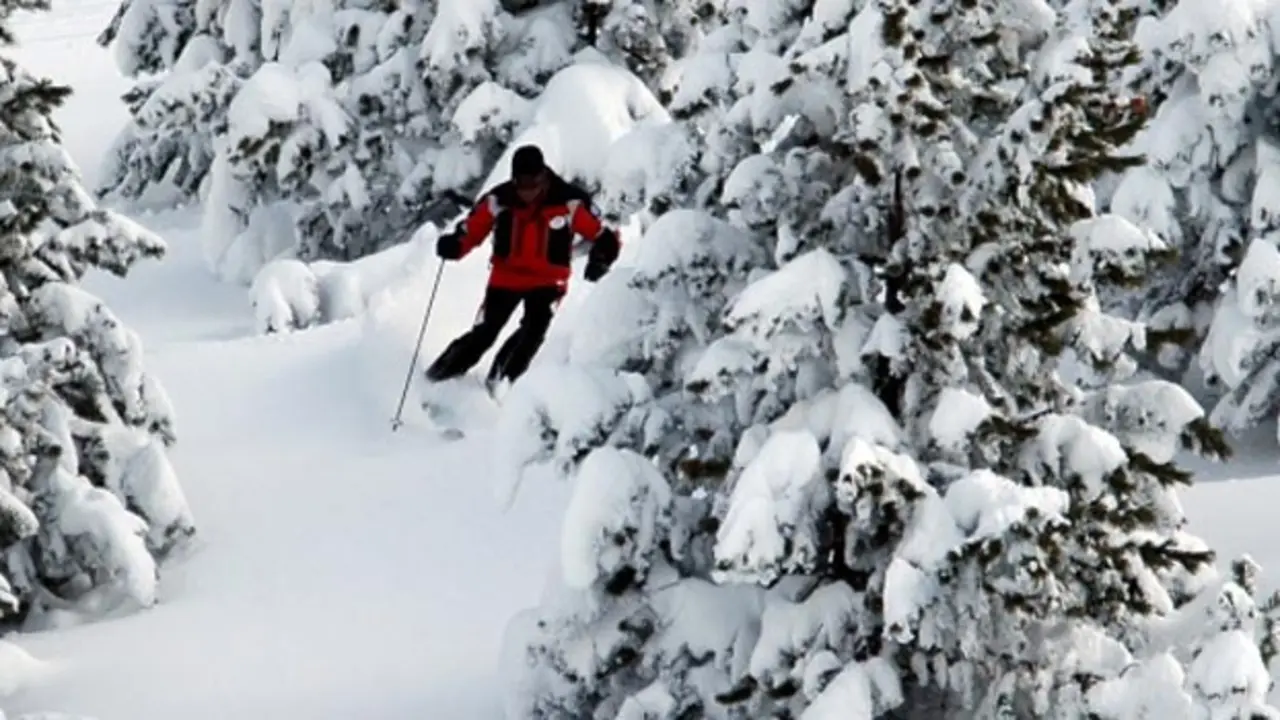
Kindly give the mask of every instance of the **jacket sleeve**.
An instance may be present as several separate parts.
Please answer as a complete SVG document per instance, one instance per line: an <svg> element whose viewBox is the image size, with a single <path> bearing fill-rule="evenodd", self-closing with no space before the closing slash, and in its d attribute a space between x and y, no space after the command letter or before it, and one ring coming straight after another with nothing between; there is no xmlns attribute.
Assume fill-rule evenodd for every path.
<svg viewBox="0 0 1280 720"><path fill-rule="evenodd" d="M607 226L593 211L587 202L578 201L573 210L570 220L570 225L575 234L579 235L593 243L592 254L604 258L608 258L607 262L611 262L619 254L621 247L620 239L615 231Z"/></svg>
<svg viewBox="0 0 1280 720"><path fill-rule="evenodd" d="M492 230L499 211L499 207L496 195L492 192L485 195L471 210L462 225L461 252L463 257L483 243Z"/></svg>

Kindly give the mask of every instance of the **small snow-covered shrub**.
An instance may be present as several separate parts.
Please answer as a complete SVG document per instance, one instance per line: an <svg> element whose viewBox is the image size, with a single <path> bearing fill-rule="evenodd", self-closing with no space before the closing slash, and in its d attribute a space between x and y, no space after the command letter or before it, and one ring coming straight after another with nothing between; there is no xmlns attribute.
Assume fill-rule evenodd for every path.
<svg viewBox="0 0 1280 720"><path fill-rule="evenodd" d="M262 334L289 332L360 317L368 308L369 290L383 290L380 284L393 283L396 278L390 277L386 267L403 257L404 252L394 249L354 262L319 261L308 263L290 258L279 258L268 263L255 275L249 294L257 331Z"/></svg>
<svg viewBox="0 0 1280 720"><path fill-rule="evenodd" d="M309 328L320 319L321 296L319 283L315 275L305 263L292 259L276 259L264 266L255 276L249 292L257 330L260 334L282 333Z"/></svg>
<svg viewBox="0 0 1280 720"><path fill-rule="evenodd" d="M366 303L363 278L357 268L350 264L320 261L309 265L316 278L319 298L318 315L320 322L330 323L353 318L363 313L366 308Z"/></svg>

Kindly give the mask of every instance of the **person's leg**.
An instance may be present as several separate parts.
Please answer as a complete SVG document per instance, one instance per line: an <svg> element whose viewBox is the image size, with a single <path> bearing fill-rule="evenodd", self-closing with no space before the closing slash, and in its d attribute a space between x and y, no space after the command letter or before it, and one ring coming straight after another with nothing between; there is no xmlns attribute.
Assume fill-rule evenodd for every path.
<svg viewBox="0 0 1280 720"><path fill-rule="evenodd" d="M476 323L468 332L454 340L426 371L427 378L434 382L446 380L460 376L472 368L492 345L522 299L520 293L500 288L489 287L486 291Z"/></svg>
<svg viewBox="0 0 1280 720"><path fill-rule="evenodd" d="M515 381L526 371L542 344L555 312L564 294L564 288L550 287L528 291L523 294L523 313L519 327L503 345L496 356L488 377L490 384L499 380Z"/></svg>

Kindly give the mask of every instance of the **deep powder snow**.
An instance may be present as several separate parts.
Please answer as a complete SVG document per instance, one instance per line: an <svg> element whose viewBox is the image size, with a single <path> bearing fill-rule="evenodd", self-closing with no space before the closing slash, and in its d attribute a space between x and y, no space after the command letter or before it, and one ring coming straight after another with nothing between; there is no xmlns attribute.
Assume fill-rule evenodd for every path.
<svg viewBox="0 0 1280 720"><path fill-rule="evenodd" d="M252 316L244 289L219 283L202 265L195 212L139 218L169 242L169 257L141 268L126 281L96 275L85 283L143 337L149 369L164 383L176 407L178 440L172 456L201 533L190 556L164 569L159 606L136 616L56 631L8 638L51 671L41 681L0 702L11 716L44 711L75 713L101 720L153 720L249 717L482 719L500 717L496 672L503 627L515 611L534 602L556 548L564 499L556 487L524 491L513 508L505 512L477 459L484 458L483 437L446 445L411 427L392 435L388 420L399 391L429 278L404 283L400 295L384 299L379 322L348 321L294 336L251 337ZM77 93L59 115L67 145L92 184L101 152L125 118L118 97L127 86L93 38L114 12L115 2L66 4L16 24L24 45L15 54L27 67L72 85ZM449 278L424 352L436 352L474 313L478 272L454 271Z"/></svg>

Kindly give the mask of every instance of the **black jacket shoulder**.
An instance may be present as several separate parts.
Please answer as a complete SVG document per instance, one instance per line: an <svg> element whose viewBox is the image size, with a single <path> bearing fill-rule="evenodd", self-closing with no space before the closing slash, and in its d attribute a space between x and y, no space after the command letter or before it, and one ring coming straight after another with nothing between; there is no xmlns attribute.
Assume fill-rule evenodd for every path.
<svg viewBox="0 0 1280 720"><path fill-rule="evenodd" d="M546 201L551 204L566 204L573 201L577 201L589 207L593 202L591 194L580 186L565 179L552 171L550 184ZM494 196L500 206L504 208L514 207L520 204L513 181L507 180L493 187L487 194Z"/></svg>
<svg viewBox="0 0 1280 720"><path fill-rule="evenodd" d="M577 201L588 206L592 204L592 198L589 192L580 186L565 179L559 175L553 173L551 184L548 195L548 199L551 203L564 204L573 201Z"/></svg>
<svg viewBox="0 0 1280 720"><path fill-rule="evenodd" d="M499 206L506 208L511 207L517 203L517 198L514 183L509 180L500 183L492 188L485 196L493 196L497 201Z"/></svg>

